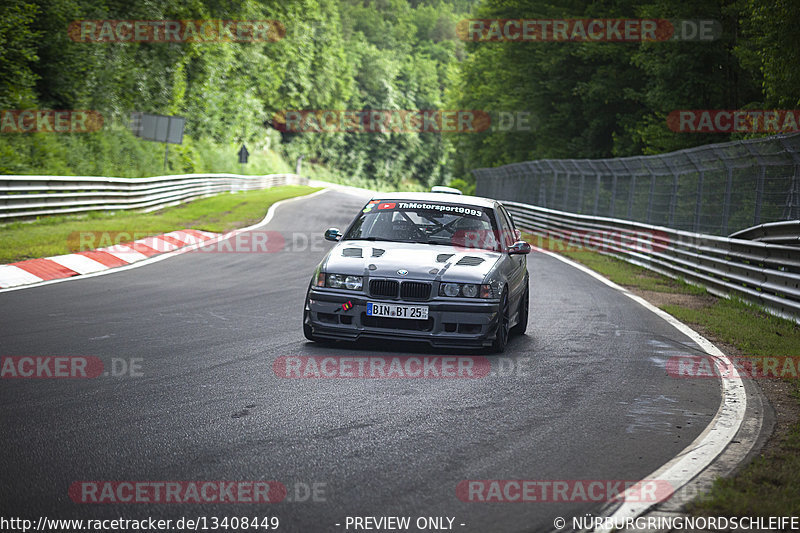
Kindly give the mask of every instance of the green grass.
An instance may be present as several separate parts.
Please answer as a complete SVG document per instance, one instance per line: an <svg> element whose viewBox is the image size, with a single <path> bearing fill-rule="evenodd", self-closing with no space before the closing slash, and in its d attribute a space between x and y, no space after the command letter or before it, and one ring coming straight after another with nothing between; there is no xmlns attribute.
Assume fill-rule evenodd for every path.
<svg viewBox="0 0 800 533"><path fill-rule="evenodd" d="M717 479L709 493L695 500L690 506L690 512L696 515L715 516L800 516L800 423L796 422L768 456L761 456L745 467L734 477ZM748 357L779 356L800 356L800 326L791 321L770 315L756 306L734 299L715 298L699 309L666 303L660 307L683 322L700 328L715 341L733 345ZM527 235L526 240L537 246L568 256L623 286L664 293L694 295L706 294L705 290L593 251L566 249L563 242ZM786 378L794 398L800 405L800 379Z"/></svg>
<svg viewBox="0 0 800 533"><path fill-rule="evenodd" d="M524 237L527 242L544 249L555 252L575 260L604 275L618 284L650 291L669 293L705 294L706 290L701 287L690 285L680 280L675 280L638 266L595 252L568 246L561 240L525 233Z"/></svg>
<svg viewBox="0 0 800 533"><path fill-rule="evenodd" d="M691 309L667 304L662 308L684 322L703 325L706 329L723 342L734 345L748 356L800 356L800 327L789 321L771 315L753 305L737 300L717 299L711 307L700 309Z"/></svg>
<svg viewBox="0 0 800 533"><path fill-rule="evenodd" d="M709 494L702 496L691 505L690 510L694 515L761 516L800 516L800 423L796 423L780 443L776 452L767 457L761 456L732 478L718 479ZM735 346L749 356L800 356L800 327L793 323L770 315L754 306L735 300L718 299L713 306L699 310L670 305L664 305L663 309L686 323L703 325L715 338ZM793 397L800 403L800 379L784 379L790 385ZM781 406L776 404L775 409L780 410Z"/></svg>
<svg viewBox="0 0 800 533"><path fill-rule="evenodd" d="M718 479L709 494L701 497L690 505L690 512L695 515L714 516L800 516L800 445L800 427L795 426L783 440L779 451L769 457L758 457L739 474L731 478ZM800 395L794 394L800 401Z"/></svg>
<svg viewBox="0 0 800 533"><path fill-rule="evenodd" d="M94 212L81 216L46 217L30 223L19 222L0 227L0 263L8 263L26 259L64 254L87 249L86 243L95 243L91 248L110 245L185 228L222 232L250 225L262 220L271 204L284 199L311 193L320 189L303 186L282 186L263 190L221 194L151 213L121 212L112 213Z"/></svg>

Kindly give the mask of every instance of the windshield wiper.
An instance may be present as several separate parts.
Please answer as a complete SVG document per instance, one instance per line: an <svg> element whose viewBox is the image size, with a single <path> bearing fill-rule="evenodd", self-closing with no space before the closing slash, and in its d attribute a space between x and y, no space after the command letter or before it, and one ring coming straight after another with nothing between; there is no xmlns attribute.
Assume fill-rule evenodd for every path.
<svg viewBox="0 0 800 533"><path fill-rule="evenodd" d="M343 240L363 240L372 242L376 241L389 242L406 242L404 241L399 241L391 239L379 237L369 236L371 237L353 237L345 239Z"/></svg>
<svg viewBox="0 0 800 533"><path fill-rule="evenodd" d="M447 246L452 246L452 243L444 241L445 242L441 241L428 240L426 241L414 241L423 244L436 245Z"/></svg>

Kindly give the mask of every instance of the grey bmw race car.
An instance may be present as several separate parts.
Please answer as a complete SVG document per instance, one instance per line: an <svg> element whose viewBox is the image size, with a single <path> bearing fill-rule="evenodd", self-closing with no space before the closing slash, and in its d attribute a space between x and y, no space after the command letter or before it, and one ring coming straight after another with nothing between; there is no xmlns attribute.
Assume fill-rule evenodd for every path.
<svg viewBox="0 0 800 533"><path fill-rule="evenodd" d="M529 294L526 256L531 250L530 245L522 241L510 215L499 202L482 198L439 193L387 193L378 195L368 202L344 233L335 228L326 230L325 239L339 242L316 267L308 290L304 311L303 327L306 338L315 341L371 338L426 341L435 347L487 347L496 353L505 350L510 332L524 333L527 327Z"/></svg>

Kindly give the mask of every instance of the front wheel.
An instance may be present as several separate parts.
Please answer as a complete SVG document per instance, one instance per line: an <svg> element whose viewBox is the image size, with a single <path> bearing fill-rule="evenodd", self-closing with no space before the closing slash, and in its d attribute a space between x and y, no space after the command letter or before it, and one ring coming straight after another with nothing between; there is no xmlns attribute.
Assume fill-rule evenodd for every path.
<svg viewBox="0 0 800 533"><path fill-rule="evenodd" d="M510 316L509 309L508 294L506 290L504 290L502 295L495 338L492 344L492 352L496 353L500 353L504 352L508 341L509 333L509 320Z"/></svg>
<svg viewBox="0 0 800 533"><path fill-rule="evenodd" d="M518 316L518 323L511 329L512 333L522 335L526 332L529 314L529 289L526 281L526 287L525 289L519 305Z"/></svg>

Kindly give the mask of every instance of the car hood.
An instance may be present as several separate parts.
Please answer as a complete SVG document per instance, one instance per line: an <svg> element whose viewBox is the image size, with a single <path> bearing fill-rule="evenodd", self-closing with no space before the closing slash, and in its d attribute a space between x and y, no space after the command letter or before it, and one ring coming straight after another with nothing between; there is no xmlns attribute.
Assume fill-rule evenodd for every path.
<svg viewBox="0 0 800 533"><path fill-rule="evenodd" d="M411 243L357 241L352 240L341 242L330 251L324 263L324 268L327 273L366 275L370 277L424 280L433 280L480 283L495 265L501 256L499 252L461 247ZM406 276L397 272L407 270Z"/></svg>

